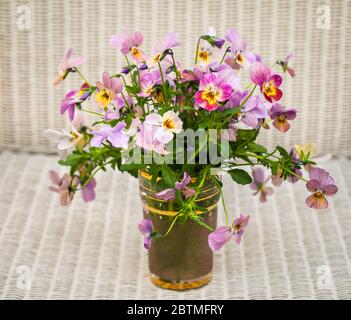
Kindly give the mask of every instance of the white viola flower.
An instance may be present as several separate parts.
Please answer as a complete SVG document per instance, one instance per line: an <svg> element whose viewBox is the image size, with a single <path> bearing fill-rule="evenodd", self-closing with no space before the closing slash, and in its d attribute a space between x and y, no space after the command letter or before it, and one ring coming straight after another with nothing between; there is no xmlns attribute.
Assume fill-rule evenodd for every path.
<svg viewBox="0 0 351 320"><path fill-rule="evenodd" d="M57 145L58 152L61 158L65 158L68 152L72 149L76 147L82 147L86 141L84 136L78 131L85 126L86 120L85 116L82 112L77 112L72 123L72 128L70 132L63 129L61 130L48 129L44 130L43 135L51 142Z"/></svg>
<svg viewBox="0 0 351 320"><path fill-rule="evenodd" d="M164 144L169 143L173 138L173 134L181 133L182 129L182 121L174 111L168 111L162 116L155 113L149 115L145 118L144 125L151 126L156 128L154 137L160 142Z"/></svg>

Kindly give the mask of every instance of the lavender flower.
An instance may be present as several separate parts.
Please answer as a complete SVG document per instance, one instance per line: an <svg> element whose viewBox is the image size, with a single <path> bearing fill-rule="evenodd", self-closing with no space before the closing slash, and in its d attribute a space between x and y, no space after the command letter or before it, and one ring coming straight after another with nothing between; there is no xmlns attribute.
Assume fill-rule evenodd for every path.
<svg viewBox="0 0 351 320"><path fill-rule="evenodd" d="M73 187L77 185L78 181L75 177L72 182L72 180L70 176L66 172L61 178L56 171L50 170L49 173L50 178L53 184L54 185L49 187L49 190L59 194L60 196L60 204L63 206L68 206L72 200L74 195L70 188L71 182Z"/></svg>
<svg viewBox="0 0 351 320"><path fill-rule="evenodd" d="M267 196L272 194L273 193L273 189L271 187L267 187L265 186L268 181L271 177L265 178L264 172L262 168L256 168L252 170L253 181L250 185L251 189L256 191L253 195L259 194L260 198L260 202L264 202L263 203L267 201Z"/></svg>
<svg viewBox="0 0 351 320"><path fill-rule="evenodd" d="M334 195L338 190L334 180L329 174L328 172L323 169L319 168L312 168L309 173L309 180L306 185L307 190L313 193L313 194L309 196L306 200L306 204L311 208L320 209L324 209L328 208L328 202L325 196L327 195L330 196Z"/></svg>
<svg viewBox="0 0 351 320"><path fill-rule="evenodd" d="M273 121L273 126L282 132L286 132L290 129L290 124L288 120L292 120L296 118L296 116L297 110L292 108L288 109L286 109L278 103L274 103L276 104L273 104L270 113L270 118L275 121Z"/></svg>
<svg viewBox="0 0 351 320"><path fill-rule="evenodd" d="M59 73L56 78L51 83L55 86L62 81L73 68L77 67L85 62L85 58L79 57L73 58L72 56L72 52L73 52L72 48L69 48L66 52L62 61L60 65L59 66Z"/></svg>
<svg viewBox="0 0 351 320"><path fill-rule="evenodd" d="M209 234L208 239L208 243L210 247L213 251L218 251L228 242L235 236L235 243L240 244L244 231L248 224L250 217L249 215L244 215L240 214L240 217L236 218L233 223L231 227L225 226L218 227L215 231Z"/></svg>
<svg viewBox="0 0 351 320"><path fill-rule="evenodd" d="M85 202L90 202L94 200L95 200L95 193L96 181L93 177L90 182L83 188L82 193L82 197Z"/></svg>
<svg viewBox="0 0 351 320"><path fill-rule="evenodd" d="M90 141L90 145L94 147L100 147L103 142L107 140L111 143L111 145L117 148L122 148L126 149L128 147L129 137L123 130L126 126L126 122L119 122L116 126L112 128L111 126L107 125L103 125L100 129L99 131L94 131L92 132L94 136Z"/></svg>
<svg viewBox="0 0 351 320"><path fill-rule="evenodd" d="M180 190L183 195L186 199L194 195L195 194L195 190L186 186L190 183L191 179L190 175L186 172L184 172L183 178L180 182L176 182L174 188L166 189L156 194L156 197L164 200L169 201L175 200L175 194L177 190Z"/></svg>
<svg viewBox="0 0 351 320"><path fill-rule="evenodd" d="M144 237L144 245L145 249L150 249L152 241L152 236L151 236L153 229L153 224L151 220L152 219L143 219L139 224L138 228Z"/></svg>

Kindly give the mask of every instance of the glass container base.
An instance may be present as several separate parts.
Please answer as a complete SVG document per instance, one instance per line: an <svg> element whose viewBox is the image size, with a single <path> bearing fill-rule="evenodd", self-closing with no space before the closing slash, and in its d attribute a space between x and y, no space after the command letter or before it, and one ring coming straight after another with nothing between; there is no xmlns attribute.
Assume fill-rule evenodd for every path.
<svg viewBox="0 0 351 320"><path fill-rule="evenodd" d="M199 278L195 279L177 282L162 279L156 275L150 273L150 279L153 284L159 287L166 289L181 291L184 290L188 290L198 288L203 286L207 284L211 281L212 277L212 273L209 273Z"/></svg>

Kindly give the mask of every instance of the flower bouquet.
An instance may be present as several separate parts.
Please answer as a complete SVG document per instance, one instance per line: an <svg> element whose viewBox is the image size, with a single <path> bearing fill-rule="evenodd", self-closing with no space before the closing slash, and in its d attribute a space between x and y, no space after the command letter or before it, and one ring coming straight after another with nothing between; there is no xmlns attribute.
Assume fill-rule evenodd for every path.
<svg viewBox="0 0 351 320"><path fill-rule="evenodd" d="M161 287L180 290L202 286L211 279L213 253L232 240L239 244L251 217L241 212L232 222L223 200L221 174L227 173L235 183L250 186L261 202L265 202L274 189L267 185L269 180L276 187L286 180L292 184L303 180L310 195L305 199L308 207L320 209L329 207L326 197L338 192L334 180L325 170L316 166L315 144L296 145L289 151L278 145L272 151L254 141L261 131L276 130L278 134L286 133L297 116L297 109L281 105L283 73L295 77L295 72L290 65L291 55L268 66L259 55L249 51L246 41L242 40L235 29L229 29L223 39L216 36L215 30L210 28L206 35L199 36L195 50L194 66L186 68L176 58L174 48L180 45L176 33L169 33L164 40L156 43L149 56L142 51L143 35L139 32L132 33L127 30L110 38L112 48L119 48L125 62L122 71L115 73L103 72L101 81L92 83L85 78L78 67L84 62L84 58L73 58L71 48L66 53L53 84L57 84L71 74L77 74L82 80L81 87L66 94L61 103L61 114L67 114L72 124L72 131L46 129L45 135L57 145L61 155L60 164L70 169L61 177L54 171L50 172L52 183L51 190L59 193L61 205L69 205L77 191L81 191L84 201L89 202L95 199L96 173L109 167L139 178L140 190L144 210L139 229L144 238L144 247L149 250L149 267L153 283ZM226 225L217 227L217 204L221 197L223 205ZM86 119L87 114L94 118L89 124Z"/></svg>

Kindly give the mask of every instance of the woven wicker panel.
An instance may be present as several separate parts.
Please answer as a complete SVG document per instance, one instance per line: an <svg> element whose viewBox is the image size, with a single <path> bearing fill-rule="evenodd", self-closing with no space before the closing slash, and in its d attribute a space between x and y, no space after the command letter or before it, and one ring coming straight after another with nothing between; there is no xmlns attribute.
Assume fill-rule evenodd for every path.
<svg viewBox="0 0 351 320"><path fill-rule="evenodd" d="M277 143L289 146L293 143L315 141L320 145L320 151L335 154L351 155L351 117L350 112L351 90L351 72L349 54L351 50L351 1L341 1L269 0L259 1L205 0L120 1L102 0L98 1L84 0L30 0L0 0L0 66L1 70L0 121L0 148L50 152L54 150L41 134L46 127L60 128L66 125L64 118L59 116L59 102L70 87L78 86L78 79L70 79L58 88L52 88L50 84L57 70L57 66L66 48L72 46L77 54L88 58L88 62L82 69L89 79L99 79L103 70L119 71L123 61L116 49L110 48L108 42L109 36L121 30L124 25L144 32L146 50L168 31L177 31L184 45L175 52L185 64L190 65L193 60L195 41L211 25L222 35L229 26L235 26L249 42L250 47L253 51L262 53L268 64L292 51L297 58L292 62L298 73L295 80L287 79L284 85L285 93L284 103L298 108L300 113L291 130L285 136L274 130L265 133L262 140L271 146ZM329 6L331 14L330 30L317 28L318 8L321 4ZM20 30L21 4L30 8L30 29Z"/></svg>
<svg viewBox="0 0 351 320"><path fill-rule="evenodd" d="M230 182L228 176L224 177L224 192L231 220L240 213L251 214L251 220L241 244L229 243L215 255L213 275L213 281L203 288L184 292L167 291L153 286L148 278L148 258L137 225L142 217L142 207L138 192L138 181L125 174L114 172L98 175L97 198L93 203L84 204L79 193L69 208L59 207L57 194L48 192L49 179L47 172L50 168L58 169L57 157L19 153L2 152L0 159L0 299L195 299L351 299L351 171L344 171L351 165L351 161L343 158L325 163L324 167L334 175L339 187L339 192L329 200L330 208L323 211L310 210L304 203L307 193L304 183L284 183L281 188L276 189L266 204L261 204L250 189ZM20 286L24 268L30 271L30 288L26 289ZM224 224L224 213L221 204L218 213L219 225Z"/></svg>

